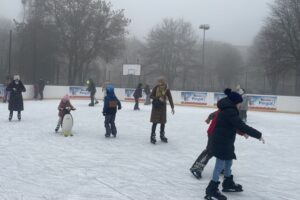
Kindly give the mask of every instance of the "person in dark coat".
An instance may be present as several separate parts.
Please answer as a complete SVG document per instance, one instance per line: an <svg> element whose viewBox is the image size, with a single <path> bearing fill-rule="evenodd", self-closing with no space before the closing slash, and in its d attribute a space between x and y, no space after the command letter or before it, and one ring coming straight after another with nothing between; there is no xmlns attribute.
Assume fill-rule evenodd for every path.
<svg viewBox="0 0 300 200"><path fill-rule="evenodd" d="M161 124L160 131L160 137L161 141L166 143L169 141L168 140L165 136L165 125L167 121L167 98L169 102L172 110L172 114L175 114L174 105L171 93L164 78L159 78L158 83L153 89L151 93L150 97L153 101L152 102L152 108L151 117L150 121L153 123L152 128L150 140L151 143L155 144L156 142L156 130L157 124Z"/></svg>
<svg viewBox="0 0 300 200"><path fill-rule="evenodd" d="M42 79L41 78L38 82L38 92L40 96L40 100L43 100L44 96L43 92L44 92L45 85L45 81Z"/></svg>
<svg viewBox="0 0 300 200"><path fill-rule="evenodd" d="M106 132L105 137L110 137L111 133L113 136L114 137L116 137L117 133L117 129L115 124L115 120L117 111L117 109L120 110L121 108L121 104L114 92L114 89L112 85L108 85L106 89L106 95L104 98L103 115L105 116L105 120L104 125L105 123Z"/></svg>
<svg viewBox="0 0 300 200"><path fill-rule="evenodd" d="M18 113L18 119L20 122L21 118L21 111L23 111L24 110L22 92L23 92L27 91L21 80L19 75L15 75L14 78L14 80L7 86L6 91L10 92L9 104L8 108L10 112L9 115L9 121L11 121L13 116L13 111L17 111Z"/></svg>
<svg viewBox="0 0 300 200"><path fill-rule="evenodd" d="M146 99L144 105L150 105L151 104L150 95L151 94L150 87L148 84L146 84L144 90L144 91L146 95Z"/></svg>
<svg viewBox="0 0 300 200"><path fill-rule="evenodd" d="M216 162L213 174L213 177L206 189L206 199L214 198L224 200L228 199L218 190L220 172L224 169L224 180L222 184L223 192L239 192L243 191L242 186L237 184L233 181L233 176L231 173L232 160L236 159L235 150L234 144L237 130L238 130L250 136L258 139L264 142L264 140L261 133L253 128L247 125L240 119L239 114L239 107L243 100L241 95L236 92L232 92L231 89L226 89L224 93L228 96L220 100L217 104L219 112L215 126L213 130L211 141L212 143L212 155L216 158Z"/></svg>
<svg viewBox="0 0 300 200"><path fill-rule="evenodd" d="M5 103L9 101L10 92L6 90L7 86L12 82L12 77L9 75L7 75L6 78L4 85L5 87L3 99L3 103Z"/></svg>
<svg viewBox="0 0 300 200"><path fill-rule="evenodd" d="M89 106L93 106L98 103L97 99L95 103L95 101L96 87L94 81L91 79L90 78L87 82L88 87L87 90L88 91L90 92L90 96L91 102L89 105Z"/></svg>
<svg viewBox="0 0 300 200"><path fill-rule="evenodd" d="M139 105L139 98L143 97L142 96L142 83L139 83L133 95L135 100L135 103L134 110L140 110Z"/></svg>

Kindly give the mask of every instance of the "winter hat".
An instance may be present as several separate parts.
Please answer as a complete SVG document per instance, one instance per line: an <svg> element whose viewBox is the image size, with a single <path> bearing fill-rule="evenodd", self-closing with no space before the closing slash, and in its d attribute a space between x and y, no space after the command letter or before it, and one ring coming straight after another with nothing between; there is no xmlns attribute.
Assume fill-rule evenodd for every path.
<svg viewBox="0 0 300 200"><path fill-rule="evenodd" d="M107 93L111 93L109 94L114 93L114 89L113 85L110 84L106 86L106 89Z"/></svg>
<svg viewBox="0 0 300 200"><path fill-rule="evenodd" d="M62 99L63 102L66 102L70 100L70 98L68 94L66 94Z"/></svg>
<svg viewBox="0 0 300 200"><path fill-rule="evenodd" d="M235 92L234 93L231 89L227 88L224 92L227 96L235 105L239 103L243 102L243 98L242 97L239 93Z"/></svg>
<svg viewBox="0 0 300 200"><path fill-rule="evenodd" d="M14 75L14 80L20 80L20 76L18 75Z"/></svg>

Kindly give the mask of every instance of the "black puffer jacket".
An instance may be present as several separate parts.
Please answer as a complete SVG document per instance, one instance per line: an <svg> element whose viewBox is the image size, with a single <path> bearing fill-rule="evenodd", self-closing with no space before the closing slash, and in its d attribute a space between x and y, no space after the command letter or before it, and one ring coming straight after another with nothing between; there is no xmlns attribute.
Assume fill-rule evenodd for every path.
<svg viewBox="0 0 300 200"><path fill-rule="evenodd" d="M234 104L227 97L220 100L217 105L220 110L212 136L212 148L213 156L222 160L227 160L236 159L235 150L234 144L236 136L236 130L240 130L242 132L247 134L252 137L259 139L261 138L262 134L258 131L251 127L247 125L240 119L238 110Z"/></svg>
<svg viewBox="0 0 300 200"><path fill-rule="evenodd" d="M22 111L24 110L23 101L22 92L25 92L26 90L26 89L21 81L19 81L17 85L16 81L12 81L8 86L6 89L6 90L10 92L9 105L8 109L11 111Z"/></svg>

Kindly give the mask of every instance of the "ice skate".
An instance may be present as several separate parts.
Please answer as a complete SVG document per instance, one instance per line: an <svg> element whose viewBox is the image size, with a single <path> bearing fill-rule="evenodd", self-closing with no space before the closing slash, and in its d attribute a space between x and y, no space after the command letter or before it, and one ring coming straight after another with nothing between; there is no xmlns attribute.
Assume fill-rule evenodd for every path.
<svg viewBox="0 0 300 200"><path fill-rule="evenodd" d="M206 196L204 198L207 200L227 200L227 197L220 192L218 188L218 187L220 183L221 182L217 182L211 181L210 182L207 188L206 189Z"/></svg>
<svg viewBox="0 0 300 200"><path fill-rule="evenodd" d="M238 184L236 184L233 180L233 175L229 176L231 177L224 177L224 180L222 184L223 190L221 191L226 192L242 192L243 190L242 185Z"/></svg>

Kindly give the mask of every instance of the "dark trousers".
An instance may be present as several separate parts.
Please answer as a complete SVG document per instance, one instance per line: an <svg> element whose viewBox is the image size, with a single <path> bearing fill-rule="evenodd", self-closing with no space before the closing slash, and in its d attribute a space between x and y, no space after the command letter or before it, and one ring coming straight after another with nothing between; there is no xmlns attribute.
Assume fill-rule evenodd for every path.
<svg viewBox="0 0 300 200"><path fill-rule="evenodd" d="M139 110L139 98L135 98L135 103L134 110Z"/></svg>
<svg viewBox="0 0 300 200"><path fill-rule="evenodd" d="M165 135L165 124L161 124L160 129L160 135L163 136ZM152 128L152 130L151 135L154 136L156 135L155 131L156 132L157 123L153 123Z"/></svg>
<svg viewBox="0 0 300 200"><path fill-rule="evenodd" d="M90 105L94 105L95 101L95 92L91 92L90 95L91 102Z"/></svg>
<svg viewBox="0 0 300 200"><path fill-rule="evenodd" d="M191 168L191 170L195 171L202 172L204 168L212 157L213 157L212 154L212 150L211 137L208 137L208 140L206 149L202 151L202 152L198 157L194 163Z"/></svg>
<svg viewBox="0 0 300 200"><path fill-rule="evenodd" d="M43 100L44 96L43 91L39 91L40 99L41 100Z"/></svg>
<svg viewBox="0 0 300 200"><path fill-rule="evenodd" d="M111 135L109 134L115 135L117 134L117 130L115 124L115 122L116 114L107 114L105 117L105 122L104 122L106 130L106 135Z"/></svg>

